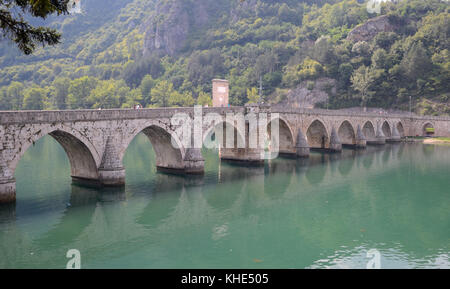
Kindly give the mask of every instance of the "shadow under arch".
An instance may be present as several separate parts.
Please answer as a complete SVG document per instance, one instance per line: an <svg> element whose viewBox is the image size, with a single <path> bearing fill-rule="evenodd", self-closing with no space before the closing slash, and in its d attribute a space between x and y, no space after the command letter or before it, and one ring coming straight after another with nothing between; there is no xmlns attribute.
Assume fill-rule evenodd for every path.
<svg viewBox="0 0 450 289"><path fill-rule="evenodd" d="M267 135L270 141L272 138L272 131L273 133L272 125L276 122L278 122L278 138L275 136L274 141L278 141L278 153L282 156L291 156L296 153L296 150L294 140L294 135L287 121L280 117L278 117L269 121L267 125Z"/></svg>
<svg viewBox="0 0 450 289"><path fill-rule="evenodd" d="M315 119L310 125L307 130L307 132L306 136L309 147L313 149L325 149L328 147L329 139L329 135L325 126L321 120Z"/></svg>
<svg viewBox="0 0 450 289"><path fill-rule="evenodd" d="M239 146L245 145L245 136L243 132L234 124L228 121L224 120L216 123L210 127L204 132L203 137L203 142L202 144L204 148L211 149L219 149L227 147L227 141L232 142L232 148L239 148ZM227 131L229 131L229 127L233 129L233 134L232 138L227 139Z"/></svg>
<svg viewBox="0 0 450 289"><path fill-rule="evenodd" d="M370 121L366 121L364 125L362 131L363 129L363 133L366 138L366 140L370 140L368 141L375 139L376 137L375 129L373 123Z"/></svg>
<svg viewBox="0 0 450 289"><path fill-rule="evenodd" d="M82 137L81 134L74 135L75 131L62 127L56 128L49 127L45 128L42 128L33 134L33 137L22 144L22 149L19 154L18 153L10 165L14 176L17 165L29 147L35 144L39 140L48 135L50 136L60 144L64 150L69 160L72 180L76 183L99 186L99 177L98 168L96 160L100 159L97 152L89 141Z"/></svg>
<svg viewBox="0 0 450 289"><path fill-rule="evenodd" d="M126 144L123 150L120 154L120 162L122 163L126 151L134 139L141 133L145 135L150 142L155 153L156 161L156 167L158 171L172 173L183 172L185 168L184 163L184 158L185 150L180 141L175 135L162 126L153 123L145 126L141 129L137 130L126 142Z"/></svg>
<svg viewBox="0 0 450 289"><path fill-rule="evenodd" d="M338 130L338 134L339 138L341 141L342 145L353 146L356 144L356 136L354 128L348 120L344 120L346 121L343 121Z"/></svg>
<svg viewBox="0 0 450 289"><path fill-rule="evenodd" d="M428 122L424 124L422 128L422 136L428 136L433 134L427 131L429 129L434 129L434 127L432 123Z"/></svg>
<svg viewBox="0 0 450 289"><path fill-rule="evenodd" d="M382 125L382 130L384 135L388 138L390 138L392 136L392 132L391 127L387 121L384 121Z"/></svg>
<svg viewBox="0 0 450 289"><path fill-rule="evenodd" d="M402 123L402 122L399 121L396 126L397 130L399 133L400 137L403 137L401 138L405 137L405 132L404 127Z"/></svg>
<svg viewBox="0 0 450 289"><path fill-rule="evenodd" d="M241 156L246 154L246 149L249 145L246 141L248 138L245 132L249 131L249 123L241 123L241 125L236 125L227 120L223 120L215 123L206 130L203 135L203 144L202 155L205 159L205 150L217 149L220 161L241 163ZM232 135L230 138L230 131L232 131Z"/></svg>

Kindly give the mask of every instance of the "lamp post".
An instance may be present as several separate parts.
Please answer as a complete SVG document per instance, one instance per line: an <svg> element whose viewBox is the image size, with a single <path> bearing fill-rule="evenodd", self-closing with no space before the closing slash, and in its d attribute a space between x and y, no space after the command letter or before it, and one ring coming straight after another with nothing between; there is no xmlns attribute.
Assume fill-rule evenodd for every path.
<svg viewBox="0 0 450 289"><path fill-rule="evenodd" d="M409 99L409 112L411 116L412 114L412 97L410 94Z"/></svg>

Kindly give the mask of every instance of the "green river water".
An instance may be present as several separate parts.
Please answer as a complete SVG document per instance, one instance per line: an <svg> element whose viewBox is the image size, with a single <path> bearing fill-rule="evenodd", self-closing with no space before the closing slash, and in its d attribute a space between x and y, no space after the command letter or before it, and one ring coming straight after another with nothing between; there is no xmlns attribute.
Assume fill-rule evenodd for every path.
<svg viewBox="0 0 450 289"><path fill-rule="evenodd" d="M145 136L139 135L128 148L124 161L127 185L121 189L93 189L71 185L70 166L64 150L48 135L27 151L16 170L17 190L17 201L15 205L0 206L0 268L65 268L68 261L66 254L69 249L80 250L82 268L366 268L369 249L377 249L380 253L381 268L450 268L450 147L418 144L405 144L370 147L364 151L344 150L341 155L313 153L309 160L277 159L266 163L265 167L241 167L219 161L216 150L204 151L206 174L202 177L182 177L157 173L152 146Z"/></svg>

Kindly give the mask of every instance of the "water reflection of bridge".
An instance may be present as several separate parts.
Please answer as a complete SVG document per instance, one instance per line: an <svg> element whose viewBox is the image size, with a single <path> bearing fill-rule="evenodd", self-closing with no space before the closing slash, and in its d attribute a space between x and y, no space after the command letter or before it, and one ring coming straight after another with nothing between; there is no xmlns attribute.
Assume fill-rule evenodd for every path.
<svg viewBox="0 0 450 289"><path fill-rule="evenodd" d="M366 152L345 150L342 155L330 154L312 154L309 159L288 159L272 161L265 166L248 168L222 165L214 183L201 177L195 178L158 174L157 179L149 189L152 193L151 198L139 195L128 198L126 188L107 192L73 186L69 205L56 225L36 238L30 238L16 219L15 206L10 204L0 209L0 222L6 223L6 231L0 232L0 267L20 261L27 252L36 252L40 259L28 265L53 264L56 268L65 262L64 256L68 248L77 248L82 252L86 263L95 263L104 256L120 257L142 249L154 246L181 231L186 233L188 240L176 240L172 241L186 249L198 246L189 242L190 231L206 225L211 230L204 242L210 245L235 228L233 222L244 217L258 227L258 222L274 217L270 208L295 203L313 203L312 207L317 207L317 202L325 202L334 196L320 195L321 189L328 187L346 187L346 197L373 202L356 209L361 214L372 214L374 219L382 220L387 217L376 214L377 199L370 196L365 184L371 175L390 174L395 178L395 172L401 169L401 154L413 152L420 160L427 157L428 149L421 146L399 144L387 146L383 149L375 147ZM365 224L360 223L357 216L350 211L334 210L332 205L327 216L321 216L302 205L302 209L288 221L299 231L291 233L307 247L319 246L325 250L333 250L337 231L341 243L350 245L355 235L354 228L363 228ZM398 204L403 214L414 221L401 224L407 226L413 223L420 227L423 222L414 212L415 208ZM249 232L248 238L242 241L240 254L245 255L252 251L253 233ZM440 236L428 236L428 252L440 249L432 244L441 244ZM413 236L392 236L396 241L406 244ZM369 236L375 242L387 236L375 232ZM139 213L132 215L127 208L129 204L139 208ZM410 248L406 245L404 251L414 254L415 248ZM232 192L225 184L234 183ZM318 227L332 229L331 231L313 229ZM214 185L213 190L207 188ZM275 234L284 232L270 232Z"/></svg>

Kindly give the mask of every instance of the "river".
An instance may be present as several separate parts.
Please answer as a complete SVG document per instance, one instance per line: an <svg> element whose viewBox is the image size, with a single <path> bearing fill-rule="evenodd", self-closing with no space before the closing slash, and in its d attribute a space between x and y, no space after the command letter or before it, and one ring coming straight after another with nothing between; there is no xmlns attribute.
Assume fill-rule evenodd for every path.
<svg viewBox="0 0 450 289"><path fill-rule="evenodd" d="M71 185L69 160L61 146L49 136L43 138L25 153L16 170L17 190L17 201L15 205L1 205L0 210L0 268L64 268L69 260L66 256L67 250L76 249L81 253L81 268L364 268L371 259L369 250L379 252L379 265L383 268L450 268L450 147L419 144L402 144L371 147L364 151L344 150L341 155L314 153L306 160L285 159L281 158L266 163L264 167L242 167L220 161L215 150L205 150L205 175L201 177L183 177L156 173L154 154L149 140L140 134L128 148L124 159L127 186L121 189L95 189Z"/></svg>

